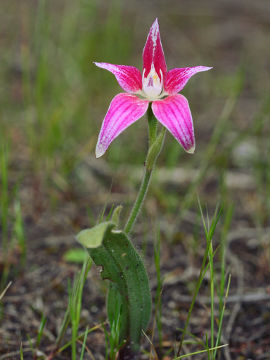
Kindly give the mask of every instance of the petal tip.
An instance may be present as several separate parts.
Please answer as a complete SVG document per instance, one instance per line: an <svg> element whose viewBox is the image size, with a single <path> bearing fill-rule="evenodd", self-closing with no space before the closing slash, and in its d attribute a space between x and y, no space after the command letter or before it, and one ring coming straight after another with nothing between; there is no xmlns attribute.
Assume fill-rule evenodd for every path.
<svg viewBox="0 0 270 360"><path fill-rule="evenodd" d="M195 151L195 143L192 147L185 151L188 152L186 153L193 154Z"/></svg>
<svg viewBox="0 0 270 360"><path fill-rule="evenodd" d="M102 63L97 62L93 62L94 65L100 68L102 68Z"/></svg>
<svg viewBox="0 0 270 360"><path fill-rule="evenodd" d="M154 34L157 33L159 33L159 27L158 18L156 18L151 27L150 32L152 31Z"/></svg>
<svg viewBox="0 0 270 360"><path fill-rule="evenodd" d="M156 18L153 23L152 26L154 25L158 26L159 25L158 22L158 18Z"/></svg>
<svg viewBox="0 0 270 360"><path fill-rule="evenodd" d="M159 35L159 27L158 18L156 18L152 24L150 28L150 30L148 36L148 37L151 36L152 38L153 41L153 36L155 37L158 33Z"/></svg>
<svg viewBox="0 0 270 360"><path fill-rule="evenodd" d="M101 144L97 144L96 148L95 153L96 158L101 158L99 157L103 156L106 151L105 147Z"/></svg>

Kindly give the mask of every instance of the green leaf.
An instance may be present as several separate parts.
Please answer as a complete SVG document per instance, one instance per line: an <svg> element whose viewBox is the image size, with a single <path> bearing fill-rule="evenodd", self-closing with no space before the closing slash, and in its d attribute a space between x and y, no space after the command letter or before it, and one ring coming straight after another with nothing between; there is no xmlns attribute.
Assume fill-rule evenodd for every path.
<svg viewBox="0 0 270 360"><path fill-rule="evenodd" d="M93 249L97 248L102 245L103 240L106 232L115 227L115 223L109 221L107 222L103 222L97 225L90 229L86 229L81 231L77 236L77 238L78 242L86 248L89 249Z"/></svg>
<svg viewBox="0 0 270 360"><path fill-rule="evenodd" d="M90 229L83 230L78 234L77 239L88 251L91 257L97 266L102 266L103 270L101 274L102 278L112 281L114 286L111 287L108 298L108 315L111 324L113 320L113 308L116 304L113 300L113 293L117 290L121 297L121 307L120 342L129 341L133 350L137 351L139 347L142 330L146 330L151 314L151 298L147 274L142 261L140 257L124 232L115 229L115 224L109 221L101 223Z"/></svg>
<svg viewBox="0 0 270 360"><path fill-rule="evenodd" d="M63 257L66 262L77 263L83 264L86 259L88 256L84 249L80 248L75 248L77 249L71 249L65 252L63 256Z"/></svg>
<svg viewBox="0 0 270 360"><path fill-rule="evenodd" d="M163 146L166 130L166 129L164 126L158 135L155 140L150 147L148 151L148 152L145 164L146 164L146 168L149 170L151 170L154 168L157 158L160 153Z"/></svg>
<svg viewBox="0 0 270 360"><path fill-rule="evenodd" d="M123 207L120 205L116 207L113 212L111 220L113 220L111 221L117 225L115 226L119 226L120 219L120 215Z"/></svg>

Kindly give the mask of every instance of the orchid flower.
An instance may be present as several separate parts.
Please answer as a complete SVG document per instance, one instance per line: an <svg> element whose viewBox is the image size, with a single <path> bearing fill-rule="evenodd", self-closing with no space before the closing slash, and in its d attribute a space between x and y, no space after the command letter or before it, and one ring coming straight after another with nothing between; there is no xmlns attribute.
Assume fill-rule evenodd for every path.
<svg viewBox="0 0 270 360"><path fill-rule="evenodd" d="M150 29L143 52L143 74L136 67L123 65L117 65L106 63L100 63L94 62L96 66L107 70L114 74L119 84L126 93L121 93L115 96L111 102L107 113L103 121L96 148L96 158L101 157L106 151L113 140L129 126L139 119L146 113L148 106L152 106L153 113L158 121L168 130L187 152L193 153L195 149L195 141L193 123L192 117L188 101L184 96L178 93L184 88L190 77L199 72L210 70L212 67L200 66L181 68L175 68L168 71L162 46L159 29L158 20L156 19Z"/></svg>

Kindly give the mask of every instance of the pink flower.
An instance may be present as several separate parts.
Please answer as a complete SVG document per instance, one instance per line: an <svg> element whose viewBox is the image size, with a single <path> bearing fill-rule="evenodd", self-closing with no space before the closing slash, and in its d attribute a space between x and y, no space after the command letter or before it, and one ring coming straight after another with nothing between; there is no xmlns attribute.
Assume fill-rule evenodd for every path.
<svg viewBox="0 0 270 360"><path fill-rule="evenodd" d="M206 71L211 69L211 67L200 66L183 68L177 68L167 71L166 63L161 42L158 22L157 18L153 24L148 35L143 52L143 75L136 67L123 65L115 65L107 63L94 63L99 67L106 69L114 74L119 84L126 92L116 95L111 102L100 131L96 149L96 156L97 158L103 155L113 140L128 127L144 115L150 105L154 114L157 119L175 138L183 147L188 153L193 153L195 149L195 141L192 117L187 99L182 95L178 94L184 87L190 78L192 76L198 72Z"/></svg>

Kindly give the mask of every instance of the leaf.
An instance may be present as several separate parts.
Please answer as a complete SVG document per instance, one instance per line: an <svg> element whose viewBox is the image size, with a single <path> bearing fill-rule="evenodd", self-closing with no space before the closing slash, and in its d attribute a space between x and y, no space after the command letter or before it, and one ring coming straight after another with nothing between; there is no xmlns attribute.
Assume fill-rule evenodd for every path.
<svg viewBox="0 0 270 360"><path fill-rule="evenodd" d="M63 256L64 260L67 262L76 263L80 263L80 264L84 263L84 262L88 256L86 252L81 248L74 248L76 249L71 249L66 251Z"/></svg>
<svg viewBox="0 0 270 360"><path fill-rule="evenodd" d="M154 141L150 147L148 151L148 152L145 164L147 169L150 170L152 170L155 165L155 163L161 151L164 141L166 130L166 129L167 128L163 127L159 134Z"/></svg>
<svg viewBox="0 0 270 360"><path fill-rule="evenodd" d="M116 207L113 212L111 220L117 225L115 226L119 226L120 219L120 215L123 207L120 205Z"/></svg>
<svg viewBox="0 0 270 360"><path fill-rule="evenodd" d="M101 274L102 278L112 281L114 285L112 288L116 288L121 296L122 306L120 332L120 341L129 341L133 350L138 351L142 330L146 330L151 314L151 298L148 279L143 263L140 257L124 232L119 230L115 230L115 224L110 221L101 223L90 229L83 230L78 234L77 239L88 251L91 257L97 266L102 266L103 270ZM112 302L112 306L108 305L108 313L110 321L113 319L113 302L112 297L113 293L109 293L108 302Z"/></svg>

